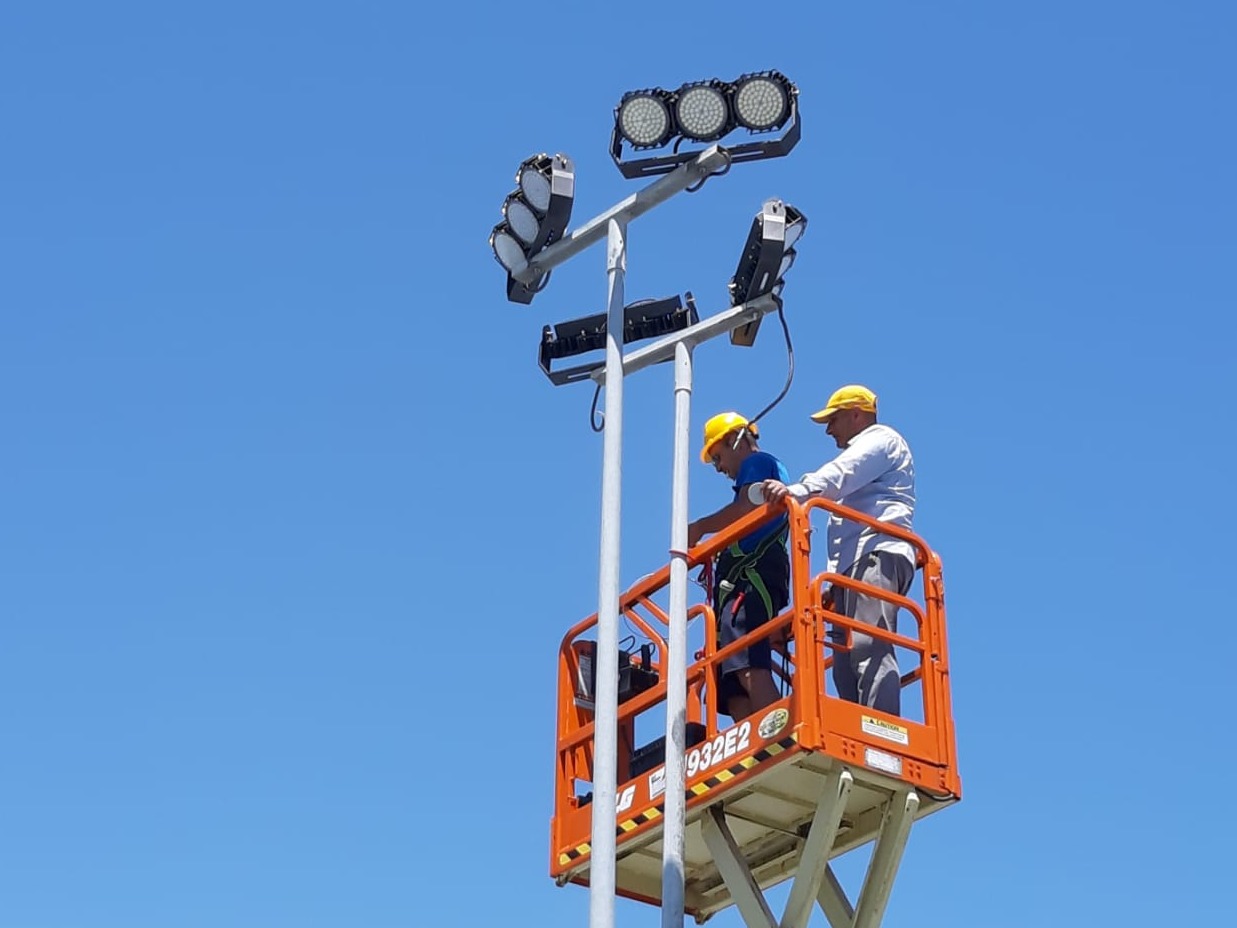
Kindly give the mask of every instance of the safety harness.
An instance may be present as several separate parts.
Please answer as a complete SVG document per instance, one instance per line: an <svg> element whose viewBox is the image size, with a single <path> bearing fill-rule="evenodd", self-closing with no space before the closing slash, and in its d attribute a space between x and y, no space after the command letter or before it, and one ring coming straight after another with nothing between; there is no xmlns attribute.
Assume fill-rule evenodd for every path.
<svg viewBox="0 0 1237 928"><path fill-rule="evenodd" d="M740 579L745 580L757 593L763 601L766 616L772 617L774 613L772 598L757 569L760 561L774 546L784 544L789 534L788 524L784 524L779 530L761 539L751 552L744 552L737 541L733 543L719 555L717 568L718 580L714 597L714 609L719 621L726 603L737 588Z"/></svg>

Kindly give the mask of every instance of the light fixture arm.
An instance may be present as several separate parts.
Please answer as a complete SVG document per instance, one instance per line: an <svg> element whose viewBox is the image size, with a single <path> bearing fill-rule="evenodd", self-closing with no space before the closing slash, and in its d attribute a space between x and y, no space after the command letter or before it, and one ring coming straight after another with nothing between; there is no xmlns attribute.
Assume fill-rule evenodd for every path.
<svg viewBox="0 0 1237 928"><path fill-rule="evenodd" d="M533 284L550 270L567 261L592 245L605 239L610 220L617 220L625 223L643 214L727 165L729 156L721 147L714 145L692 156L690 160L680 164L669 173L590 220L535 255L532 261L512 269L511 276L523 284Z"/></svg>
<svg viewBox="0 0 1237 928"><path fill-rule="evenodd" d="M675 344L683 343L693 348L704 342L761 318L777 310L780 304L778 297L768 294L741 305L735 306L709 317L678 332L673 333L630 352L622 357L622 374L626 376L642 369L675 358ZM589 375L598 384L604 386L606 379L606 369L602 366Z"/></svg>

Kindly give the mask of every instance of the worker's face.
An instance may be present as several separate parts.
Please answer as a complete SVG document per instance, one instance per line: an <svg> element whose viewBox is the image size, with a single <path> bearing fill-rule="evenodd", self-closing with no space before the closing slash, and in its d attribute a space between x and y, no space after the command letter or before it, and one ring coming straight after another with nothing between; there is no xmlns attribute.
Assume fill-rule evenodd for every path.
<svg viewBox="0 0 1237 928"><path fill-rule="evenodd" d="M856 409L842 409L834 413L826 422L826 433L833 438L838 448L843 448L847 447L851 439L863 429L865 417L862 410Z"/></svg>
<svg viewBox="0 0 1237 928"><path fill-rule="evenodd" d="M746 443L741 441L738 450L734 446L737 433L731 433L715 444L710 452L710 459L716 471L725 475L733 480L737 477L738 471L746 450Z"/></svg>

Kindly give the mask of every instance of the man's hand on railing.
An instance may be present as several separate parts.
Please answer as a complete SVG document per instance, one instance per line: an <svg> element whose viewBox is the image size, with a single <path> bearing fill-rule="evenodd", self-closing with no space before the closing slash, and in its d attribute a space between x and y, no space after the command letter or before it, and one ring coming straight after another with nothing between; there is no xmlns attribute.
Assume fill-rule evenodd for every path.
<svg viewBox="0 0 1237 928"><path fill-rule="evenodd" d="M788 487L780 481L773 479L767 479L762 482L760 486L765 500L772 503L777 503L784 499L789 493Z"/></svg>

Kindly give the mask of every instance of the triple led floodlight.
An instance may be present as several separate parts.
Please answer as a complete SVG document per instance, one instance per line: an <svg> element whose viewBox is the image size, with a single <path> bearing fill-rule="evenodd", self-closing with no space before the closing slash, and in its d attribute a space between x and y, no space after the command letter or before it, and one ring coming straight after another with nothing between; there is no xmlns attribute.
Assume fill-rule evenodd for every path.
<svg viewBox="0 0 1237 928"><path fill-rule="evenodd" d="M768 133L785 128L780 138L725 147L732 163L783 156L796 145L800 137L797 100L799 89L778 71L747 73L734 81L707 80L686 83L674 91L655 88L626 93L616 108L611 148L613 160L627 179L666 173L696 157L700 150L679 151L683 142L712 143L743 127L751 134ZM664 155L623 159L624 145L637 152L667 147L673 140L673 152Z"/></svg>
<svg viewBox="0 0 1237 928"><path fill-rule="evenodd" d="M525 160L516 172L517 188L506 197L502 209L504 219L491 231L490 244L496 258L508 273L507 295L511 302L529 304L545 283L545 274L533 285L525 285L512 276L523 268L533 256L563 236L569 223L574 197L574 167L571 159L562 154L551 156L539 154Z"/></svg>

